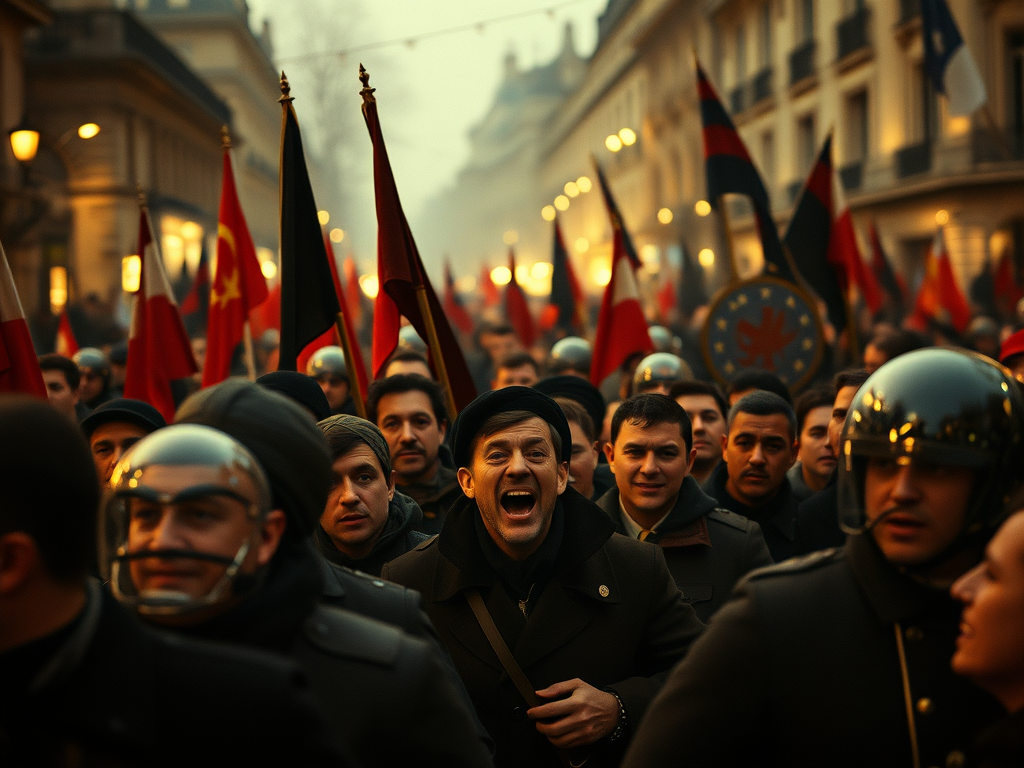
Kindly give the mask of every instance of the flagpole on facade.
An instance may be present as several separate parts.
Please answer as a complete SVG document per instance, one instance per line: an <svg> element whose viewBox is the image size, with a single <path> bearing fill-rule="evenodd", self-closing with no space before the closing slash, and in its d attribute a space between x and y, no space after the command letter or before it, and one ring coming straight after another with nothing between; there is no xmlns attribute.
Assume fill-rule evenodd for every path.
<svg viewBox="0 0 1024 768"><path fill-rule="evenodd" d="M356 411L356 415L366 420L365 394L362 390L356 366L356 362L350 342L348 333L347 322L342 311L336 315L336 327L346 361L347 373L349 379L350 391Z"/></svg>
<svg viewBox="0 0 1024 768"><path fill-rule="evenodd" d="M728 258L729 278L730 284L738 282L739 278L736 262L734 244L727 204L724 195L720 195L717 199L717 206L725 236L725 240Z"/></svg>

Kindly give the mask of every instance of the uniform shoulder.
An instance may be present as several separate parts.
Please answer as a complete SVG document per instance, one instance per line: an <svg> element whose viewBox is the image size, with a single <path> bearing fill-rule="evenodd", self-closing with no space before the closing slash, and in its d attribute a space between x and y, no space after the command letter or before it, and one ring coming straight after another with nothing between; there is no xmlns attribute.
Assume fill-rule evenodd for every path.
<svg viewBox="0 0 1024 768"><path fill-rule="evenodd" d="M303 634L306 640L320 650L334 656L377 664L386 667L392 667L396 664L403 646L407 639L400 629L392 625L334 606L320 605L312 612L303 625Z"/></svg>
<svg viewBox="0 0 1024 768"><path fill-rule="evenodd" d="M753 522L748 518L724 508L719 507L714 509L706 516L709 521L713 521L724 525L739 531L748 532L753 528Z"/></svg>
<svg viewBox="0 0 1024 768"><path fill-rule="evenodd" d="M325 603L380 621L395 625L414 634L419 634L421 596L417 591L377 576L328 563L326 569L328 573L323 599Z"/></svg>
<svg viewBox="0 0 1024 768"><path fill-rule="evenodd" d="M824 570L842 563L845 559L844 549L840 548L830 548L795 557L767 567L756 569L746 576L746 580L752 582L783 578L798 574Z"/></svg>
<svg viewBox="0 0 1024 768"><path fill-rule="evenodd" d="M421 551L429 548L435 545L438 537L436 533L428 538L421 542L415 547L413 551Z"/></svg>

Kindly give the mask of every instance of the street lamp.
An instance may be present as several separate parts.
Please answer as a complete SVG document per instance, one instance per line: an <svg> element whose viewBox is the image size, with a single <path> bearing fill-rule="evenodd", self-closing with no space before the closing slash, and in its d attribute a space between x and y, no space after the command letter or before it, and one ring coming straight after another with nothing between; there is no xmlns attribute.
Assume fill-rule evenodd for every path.
<svg viewBox="0 0 1024 768"><path fill-rule="evenodd" d="M29 126L23 117L19 125L9 131L9 138L13 153L17 160L24 164L28 164L34 160L38 150L40 135L39 131Z"/></svg>

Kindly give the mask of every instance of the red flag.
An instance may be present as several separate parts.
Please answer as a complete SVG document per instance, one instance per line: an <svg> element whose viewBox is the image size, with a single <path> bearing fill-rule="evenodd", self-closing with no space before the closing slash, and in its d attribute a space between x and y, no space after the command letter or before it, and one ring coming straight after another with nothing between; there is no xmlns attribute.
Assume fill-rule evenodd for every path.
<svg viewBox="0 0 1024 768"><path fill-rule="evenodd" d="M351 322L354 328L358 328L362 324L363 310L363 295L359 283L359 277L354 259L350 256L345 259L343 267L345 279L345 302L347 309L347 318L351 318Z"/></svg>
<svg viewBox="0 0 1024 768"><path fill-rule="evenodd" d="M511 326L512 326L524 347L528 349L532 347L536 339L536 333L526 297L516 277L516 268L514 251L510 246L509 253L509 266L511 277L505 292L505 312Z"/></svg>
<svg viewBox="0 0 1024 768"><path fill-rule="evenodd" d="M249 318L251 332L254 340L259 339L268 330L272 329L280 331L281 295L280 281L269 292L267 299L252 311Z"/></svg>
<svg viewBox="0 0 1024 768"><path fill-rule="evenodd" d="M48 397L20 300L4 250L0 244L0 392L19 392L36 395L44 399Z"/></svg>
<svg viewBox="0 0 1024 768"><path fill-rule="evenodd" d="M993 290L999 310L1008 316L1014 316L1018 302L1024 297L1024 292L1016 280L1013 267L1011 250L1007 247L1003 249L993 277Z"/></svg>
<svg viewBox="0 0 1024 768"><path fill-rule="evenodd" d="M581 334L586 325L586 300L575 274L564 241L558 219L556 217L553 228L553 244L551 288L549 302L542 312L540 324L542 330L549 331L557 326L571 333Z"/></svg>
<svg viewBox="0 0 1024 768"><path fill-rule="evenodd" d="M625 249L621 228L613 228L612 275L603 297L594 344L590 380L597 386L632 354L653 349L640 300L639 290L629 257Z"/></svg>
<svg viewBox="0 0 1024 768"><path fill-rule="evenodd" d="M908 293L907 287L901 276L894 270L884 252L876 227L872 221L869 227L869 239L871 244L872 254L871 266L878 283L881 288L897 306L901 306L905 303Z"/></svg>
<svg viewBox="0 0 1024 768"><path fill-rule="evenodd" d="M436 331L437 341L447 374L449 391L456 410L463 408L476 398L475 387L464 358L425 271L402 208L379 122L376 102L364 71L360 70L364 84L362 109L373 147L374 182L378 231L378 268L379 290L375 304L372 367L375 374L380 375L385 363L397 346L401 315L405 316L424 340L429 340L426 317L419 303L423 301Z"/></svg>
<svg viewBox="0 0 1024 768"><path fill-rule="evenodd" d="M216 273L211 290L207 332L207 351L202 380L202 387L211 386L222 381L230 375L230 365L236 346L243 341L244 328L249 312L266 300L268 293L253 241L237 196L229 148L225 147L223 154L223 177L218 222L217 259Z"/></svg>
<svg viewBox="0 0 1024 768"><path fill-rule="evenodd" d="M882 291L875 276L867 267L861 255L852 220L851 214L838 176L834 176L833 185L833 204L836 212L833 222L830 235L828 260L834 265L840 265L846 275L847 285L851 284L856 285L869 309L873 314L878 312L884 303Z"/></svg>
<svg viewBox="0 0 1024 768"><path fill-rule="evenodd" d="M183 317L189 315L208 310L210 282L208 261L205 246L202 251L193 283L188 293L183 299L179 309Z"/></svg>
<svg viewBox="0 0 1024 768"><path fill-rule="evenodd" d="M965 330L971 319L971 310L956 282L945 246L943 230L940 226L936 233L933 243L926 256L925 275L917 295L913 318L919 326L926 326L928 319L942 319L939 313L948 313L950 323L961 333Z"/></svg>
<svg viewBox="0 0 1024 768"><path fill-rule="evenodd" d="M146 401L159 410L169 424L173 420L175 405L171 391L171 380L189 377L198 371L189 340L184 328L156 242L147 208L143 205L140 215L138 254L141 261L140 283L134 297L129 335L124 397Z"/></svg>
<svg viewBox="0 0 1024 768"><path fill-rule="evenodd" d="M674 282L669 275L665 274L662 286L658 291L656 296L659 308L660 314L663 320L667 320L668 315L671 309L677 306L677 297Z"/></svg>
<svg viewBox="0 0 1024 768"><path fill-rule="evenodd" d="M445 285L443 302L445 313L462 332L468 334L473 332L474 324L472 319L462 304L461 300L456 291L449 263L446 258L445 265Z"/></svg>
<svg viewBox="0 0 1024 768"><path fill-rule="evenodd" d="M485 264L482 265L479 281L480 292L483 298L484 308L498 305L501 301L501 296L497 287L494 283L491 277L489 265Z"/></svg>
<svg viewBox="0 0 1024 768"><path fill-rule="evenodd" d="M55 347L57 354L70 358L79 351L79 347L71 326L66 305L62 310L60 314Z"/></svg>

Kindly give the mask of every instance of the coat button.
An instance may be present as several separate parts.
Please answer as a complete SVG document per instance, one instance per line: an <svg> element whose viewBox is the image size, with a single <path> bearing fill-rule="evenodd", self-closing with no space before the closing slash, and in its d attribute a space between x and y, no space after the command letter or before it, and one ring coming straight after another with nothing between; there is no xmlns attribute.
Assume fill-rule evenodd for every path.
<svg viewBox="0 0 1024 768"><path fill-rule="evenodd" d="M963 768L966 763L966 758L964 753L958 750L954 750L947 755L945 764L947 768Z"/></svg>
<svg viewBox="0 0 1024 768"><path fill-rule="evenodd" d="M599 585L598 591L601 597L608 597L610 593L609 588L605 585Z"/></svg>
<svg viewBox="0 0 1024 768"><path fill-rule="evenodd" d="M917 701L916 709L920 714L925 715L932 713L934 709L934 705L931 699L924 697Z"/></svg>
<svg viewBox="0 0 1024 768"><path fill-rule="evenodd" d="M517 707L512 708L511 713L510 713L513 720L520 722L526 719L526 713L523 707L515 706Z"/></svg>
<svg viewBox="0 0 1024 768"><path fill-rule="evenodd" d="M924 633L920 628L912 626L907 629L905 633L906 639L911 642L921 642L924 638Z"/></svg>

